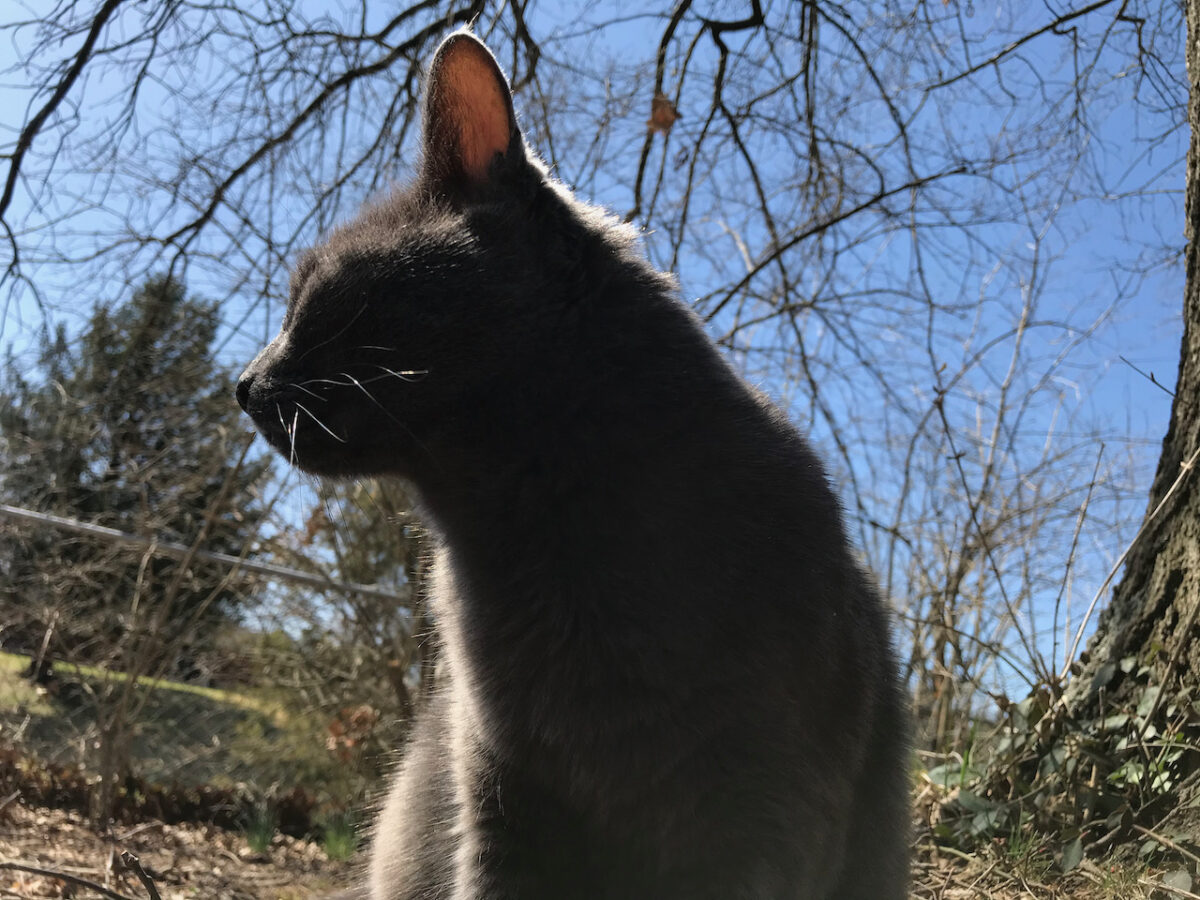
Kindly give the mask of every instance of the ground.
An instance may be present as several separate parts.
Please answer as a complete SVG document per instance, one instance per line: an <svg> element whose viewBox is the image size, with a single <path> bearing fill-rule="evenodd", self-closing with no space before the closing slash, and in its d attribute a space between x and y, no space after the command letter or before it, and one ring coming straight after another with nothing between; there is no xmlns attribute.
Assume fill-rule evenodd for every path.
<svg viewBox="0 0 1200 900"><path fill-rule="evenodd" d="M155 822L115 829L110 839L91 830L80 816L62 811L27 807L11 801L0 812L0 898L126 898L144 900L151 896L131 872L117 873L109 861L125 850L137 856L144 870L151 876L163 900L202 898L206 900L308 900L325 896L353 882L356 864L331 862L317 845L277 835L267 853L260 855L250 852L242 835L199 825L170 826ZM105 887L109 893L65 881L50 874L21 870L17 866L60 873Z"/></svg>
<svg viewBox="0 0 1200 900"><path fill-rule="evenodd" d="M154 822L116 829L110 839L97 834L77 815L61 811L27 807L11 800L0 809L0 898L96 898L145 900L151 895L131 872L116 872L107 862L122 851L134 853L151 876L163 900L214 898L221 900L318 900L354 882L358 862L336 863L327 860L320 846L276 835L268 854L251 854L242 835L204 826L168 826ZM1047 857L1032 850L1022 858L998 851L993 858L971 857L936 849L922 841L917 846L911 900L1195 900L1200 896L1183 887L1163 885L1163 871L1084 860L1069 876L1058 875ZM105 887L108 893L53 877L54 871Z"/></svg>

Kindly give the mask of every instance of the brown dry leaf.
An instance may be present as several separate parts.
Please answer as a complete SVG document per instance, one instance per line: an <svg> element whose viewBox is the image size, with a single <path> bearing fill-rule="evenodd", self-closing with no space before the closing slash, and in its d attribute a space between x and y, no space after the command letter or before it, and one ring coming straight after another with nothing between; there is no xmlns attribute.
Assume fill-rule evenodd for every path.
<svg viewBox="0 0 1200 900"><path fill-rule="evenodd" d="M657 93L651 100L651 116L647 121L647 127L652 132L667 134L677 119L682 118L675 105L665 94Z"/></svg>

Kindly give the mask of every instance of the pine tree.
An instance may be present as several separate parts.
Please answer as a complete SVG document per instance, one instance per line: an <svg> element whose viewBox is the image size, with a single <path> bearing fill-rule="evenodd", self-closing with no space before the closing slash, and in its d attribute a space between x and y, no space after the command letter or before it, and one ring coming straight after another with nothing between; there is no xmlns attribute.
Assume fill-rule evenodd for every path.
<svg viewBox="0 0 1200 900"><path fill-rule="evenodd" d="M216 306L187 296L181 283L165 276L150 280L122 305L96 304L84 332L73 343L61 327L45 343L33 372L22 374L10 352L0 393L0 449L8 463L0 479L0 499L9 504L220 552L238 553L260 517L256 491L267 461L239 462L248 440L232 397L234 374L214 363L211 350L219 323ZM234 614L244 592L219 567L194 561L188 564L61 531L6 524L0 531L0 619L9 629L2 636L8 648L35 652L47 630L54 627L52 647L60 657L121 668L128 650L161 654L199 645ZM131 627L144 628L154 641L126 641Z"/></svg>
<svg viewBox="0 0 1200 900"><path fill-rule="evenodd" d="M211 353L219 322L216 305L188 297L178 281L160 276L147 282L122 305L96 304L86 327L74 343L60 327L46 343L32 372L23 375L10 351L0 392L0 449L8 463L0 479L0 496L6 503L212 551L236 554L254 532L263 513L256 489L269 463L265 458L246 461L249 439L233 401L234 373L216 364ZM46 656L100 667L73 692L90 700L94 738L85 764L99 775L92 799L92 821L104 826L110 820L121 781L131 771L134 728L149 696L146 678L167 675L212 643L219 627L235 617L250 592L223 567L191 558L183 561L85 536L9 522L0 527L0 634L6 647L36 653L30 674L44 678Z"/></svg>

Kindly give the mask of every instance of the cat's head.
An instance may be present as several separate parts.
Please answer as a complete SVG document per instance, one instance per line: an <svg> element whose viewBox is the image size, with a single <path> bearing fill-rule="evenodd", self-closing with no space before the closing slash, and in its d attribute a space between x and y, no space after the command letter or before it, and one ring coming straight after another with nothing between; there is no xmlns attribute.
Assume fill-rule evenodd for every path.
<svg viewBox="0 0 1200 900"><path fill-rule="evenodd" d="M301 468L318 475L410 474L421 457L438 454L448 426L477 414L504 424L504 396L535 389L529 380L553 377L555 355L569 353L570 313L547 308L579 267L570 258L590 242L575 239L582 230L598 235L606 231L547 178L544 167L528 152L516 122L509 85L487 47L467 32L451 35L437 50L425 87L422 161L415 184L365 211L303 256L293 271L289 303L280 334L247 368L237 386L237 399L272 446ZM603 238L598 242L619 254L619 240Z"/></svg>

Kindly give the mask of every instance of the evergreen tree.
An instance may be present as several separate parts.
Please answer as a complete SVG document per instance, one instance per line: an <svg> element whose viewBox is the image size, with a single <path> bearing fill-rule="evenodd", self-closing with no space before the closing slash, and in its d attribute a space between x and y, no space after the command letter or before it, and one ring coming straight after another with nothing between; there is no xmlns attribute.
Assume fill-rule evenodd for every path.
<svg viewBox="0 0 1200 900"><path fill-rule="evenodd" d="M10 351L0 392L0 450L8 463L0 477L0 497L6 503L213 551L238 554L260 516L256 487L268 462L241 460L249 438L232 398L235 374L215 364L211 350L218 324L217 306L186 296L183 285L167 276L149 280L123 305L96 304L86 328L73 344L61 327L46 341L33 372L21 373ZM0 527L0 620L6 647L36 653L48 632L55 655L124 669L135 646L141 673L153 656L156 669L203 644L217 626L234 615L244 593L222 567L197 561L183 562L54 529L7 523ZM140 631L144 640L129 641L131 628Z"/></svg>

